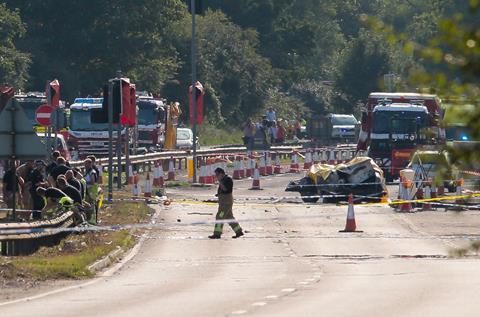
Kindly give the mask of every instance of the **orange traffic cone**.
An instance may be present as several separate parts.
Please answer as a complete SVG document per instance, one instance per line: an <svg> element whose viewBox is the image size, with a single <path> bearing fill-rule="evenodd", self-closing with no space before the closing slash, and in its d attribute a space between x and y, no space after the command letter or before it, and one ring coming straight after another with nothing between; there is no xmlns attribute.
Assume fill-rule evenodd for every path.
<svg viewBox="0 0 480 317"><path fill-rule="evenodd" d="M255 163L255 167L253 175L253 180L251 190L261 190L260 183L260 174L257 163L256 165Z"/></svg>
<svg viewBox="0 0 480 317"><path fill-rule="evenodd" d="M271 154L270 152L266 152L266 174L271 175L275 174L274 173L274 170L272 162Z"/></svg>
<svg viewBox="0 0 480 317"><path fill-rule="evenodd" d="M305 170L309 170L312 165L312 154L310 150L311 149L307 149L307 150L305 154L304 164L303 169Z"/></svg>
<svg viewBox="0 0 480 317"><path fill-rule="evenodd" d="M426 199L427 200L432 198L431 191L431 186L429 182L426 182L425 185L424 195L424 199ZM432 204L428 201L427 201L423 203L422 208L423 211L428 211L432 210Z"/></svg>
<svg viewBox="0 0 480 317"><path fill-rule="evenodd" d="M144 197L152 197L152 184L150 178L150 174L151 173L147 172L145 183L145 186Z"/></svg>
<svg viewBox="0 0 480 317"><path fill-rule="evenodd" d="M242 179L245 178L245 174L244 157L242 156L240 156L240 163L239 167L240 171L240 176Z"/></svg>
<svg viewBox="0 0 480 317"><path fill-rule="evenodd" d="M250 177L253 176L253 175L255 164L254 158L253 154L249 155L248 157L246 173L246 177Z"/></svg>
<svg viewBox="0 0 480 317"><path fill-rule="evenodd" d="M234 165L234 169L232 177L233 179L237 180L241 179L240 164L240 158L239 156L235 156Z"/></svg>
<svg viewBox="0 0 480 317"><path fill-rule="evenodd" d="M348 199L348 207L346 223L345 228L344 230L340 230L339 232L364 232L356 230L356 224L354 211L353 196L352 194L349 194Z"/></svg>

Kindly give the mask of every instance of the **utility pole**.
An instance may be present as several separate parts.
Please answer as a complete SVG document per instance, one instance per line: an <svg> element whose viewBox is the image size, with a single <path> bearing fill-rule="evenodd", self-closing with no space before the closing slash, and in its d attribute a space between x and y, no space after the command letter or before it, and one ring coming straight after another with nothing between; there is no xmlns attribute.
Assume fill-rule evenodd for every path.
<svg viewBox="0 0 480 317"><path fill-rule="evenodd" d="M197 175L196 171L197 165L197 147L196 143L197 135L197 126L196 122L197 118L197 108L196 101L197 103L196 90L195 85L197 80L196 77L197 76L196 71L196 15L195 0L191 0L192 27L191 48L191 53L192 75L192 98L193 120L192 126L193 138L193 176L192 183L196 183L197 179Z"/></svg>
<svg viewBox="0 0 480 317"><path fill-rule="evenodd" d="M108 86L108 116L109 138L109 150L108 171L108 203L112 203L113 195L113 81L109 79Z"/></svg>

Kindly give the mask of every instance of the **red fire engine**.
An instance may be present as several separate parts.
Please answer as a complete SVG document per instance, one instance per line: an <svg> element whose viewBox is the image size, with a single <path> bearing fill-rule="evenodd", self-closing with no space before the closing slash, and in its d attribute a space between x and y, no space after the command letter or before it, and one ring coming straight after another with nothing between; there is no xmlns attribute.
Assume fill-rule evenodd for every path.
<svg viewBox="0 0 480 317"><path fill-rule="evenodd" d="M443 114L441 108L441 100L435 95L412 93L392 93L374 92L369 95L367 105L362 114L361 129L357 145L357 150L367 150L368 155L384 170L388 182L399 176L399 171L407 165L413 152L419 147L429 149L445 142L445 133L439 123Z"/></svg>

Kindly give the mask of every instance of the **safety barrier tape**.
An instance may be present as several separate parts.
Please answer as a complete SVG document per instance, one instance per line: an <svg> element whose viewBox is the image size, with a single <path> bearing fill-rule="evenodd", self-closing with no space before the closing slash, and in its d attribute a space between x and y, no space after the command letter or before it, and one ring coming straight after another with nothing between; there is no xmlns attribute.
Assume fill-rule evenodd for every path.
<svg viewBox="0 0 480 317"><path fill-rule="evenodd" d="M36 228L14 229L0 229L0 235L28 234L35 233L49 233L72 232L105 231L112 231L138 229L151 229L175 226L190 226L203 225L226 224L231 223L233 220L206 220L204 221L180 222L164 222L156 223L134 224L103 226L96 226L90 225L65 228ZM413 202L432 202L450 199L458 199L476 197L480 197L480 193L478 194L442 197L429 199L413 200L402 200L383 203L360 204L361 207L372 205L387 204L392 205ZM277 221L295 219L311 219L325 217L325 215L312 215L308 216L273 217L265 218L259 218L241 219L242 222L254 222ZM463 206L459 204L451 204L454 206ZM468 208L472 206L464 206ZM185 200L183 203L187 203Z"/></svg>

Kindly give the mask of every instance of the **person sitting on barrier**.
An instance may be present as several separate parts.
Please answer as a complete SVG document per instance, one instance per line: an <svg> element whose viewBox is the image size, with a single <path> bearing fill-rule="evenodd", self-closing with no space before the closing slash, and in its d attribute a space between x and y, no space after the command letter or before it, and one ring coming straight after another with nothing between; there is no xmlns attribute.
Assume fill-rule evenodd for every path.
<svg viewBox="0 0 480 317"><path fill-rule="evenodd" d="M57 158L57 165L51 172L49 178L49 182L52 186L56 185L56 181L59 175L64 175L68 170L72 169L66 165L66 159L61 156Z"/></svg>
<svg viewBox="0 0 480 317"><path fill-rule="evenodd" d="M45 204L44 210L48 212L48 211L53 210L53 212L63 212L70 211L74 204L73 200L66 194L58 188L52 187L47 188L41 187L37 187L37 194L44 198Z"/></svg>

